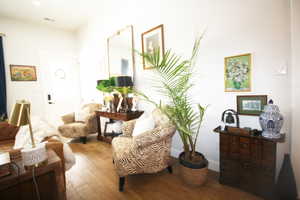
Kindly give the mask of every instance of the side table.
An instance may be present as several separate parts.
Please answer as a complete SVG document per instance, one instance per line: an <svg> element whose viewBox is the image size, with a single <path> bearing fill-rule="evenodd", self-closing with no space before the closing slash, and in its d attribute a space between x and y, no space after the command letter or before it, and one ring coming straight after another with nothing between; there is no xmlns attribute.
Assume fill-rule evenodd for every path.
<svg viewBox="0 0 300 200"><path fill-rule="evenodd" d="M98 135L97 139L100 140L110 143L111 143L112 139L112 138L106 136L111 135L112 134L108 134L106 135L104 132L102 135L101 126L101 121L100 117L109 118L107 119L113 120L128 121L136 119L140 117L144 112L145 111L126 112L128 113L117 112L113 113L111 112L95 111L97 119L97 123Z"/></svg>
<svg viewBox="0 0 300 200"><path fill-rule="evenodd" d="M222 130L219 126L213 130L219 134L220 142L220 174L219 181L220 183L236 187L262 197L265 199L274 199L276 167L277 149L277 143L285 141L285 135L281 133L281 138L277 139L270 139L259 136L247 135L242 133L237 133L227 130Z"/></svg>
<svg viewBox="0 0 300 200"><path fill-rule="evenodd" d="M52 150L48 150L48 160L47 164L41 166L35 169L35 175L39 191L40 198L44 200L66 200L66 195L64 189L64 178L63 173L62 163L59 157ZM12 174L8 176L0 178L0 199L19 200L34 200L38 199L33 180L32 174L32 170L25 170L22 164L22 159L15 160L11 155L11 161L16 163L20 169L18 171L17 167L12 167Z"/></svg>

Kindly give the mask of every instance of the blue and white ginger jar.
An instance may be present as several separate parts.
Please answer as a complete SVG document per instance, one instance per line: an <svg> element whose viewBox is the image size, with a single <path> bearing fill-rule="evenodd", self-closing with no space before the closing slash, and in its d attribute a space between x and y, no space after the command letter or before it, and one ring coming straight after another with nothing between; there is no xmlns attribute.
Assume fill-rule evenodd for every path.
<svg viewBox="0 0 300 200"><path fill-rule="evenodd" d="M268 104L268 105L265 106L264 109L259 118L259 121L263 131L261 136L272 139L276 139L280 138L280 131L283 125L283 121L284 121L283 117L280 113L279 108L277 105L273 105L273 101L271 99Z"/></svg>

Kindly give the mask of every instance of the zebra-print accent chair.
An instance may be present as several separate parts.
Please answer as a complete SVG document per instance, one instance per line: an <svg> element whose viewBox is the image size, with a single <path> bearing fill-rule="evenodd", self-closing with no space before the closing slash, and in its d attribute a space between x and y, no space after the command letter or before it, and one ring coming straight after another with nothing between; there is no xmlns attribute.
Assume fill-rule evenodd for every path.
<svg viewBox="0 0 300 200"><path fill-rule="evenodd" d="M147 131L137 136L131 137L135 124L136 120L128 121L123 124L123 135L118 137L114 138L112 142L113 156L113 162L115 166L117 173L119 177L119 191L123 191L124 186L125 182L125 176L133 174L152 173L158 172L167 168L170 173L172 173L172 169L170 165L170 159L171 141L176 129L170 122L167 117L163 115L158 109L157 109L152 112L155 123L155 127L153 130Z"/></svg>

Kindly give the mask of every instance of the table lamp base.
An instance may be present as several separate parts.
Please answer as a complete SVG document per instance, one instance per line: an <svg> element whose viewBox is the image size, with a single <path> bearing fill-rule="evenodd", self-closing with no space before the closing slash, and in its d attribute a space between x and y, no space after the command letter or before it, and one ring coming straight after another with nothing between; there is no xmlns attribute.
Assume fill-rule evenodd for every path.
<svg viewBox="0 0 300 200"><path fill-rule="evenodd" d="M40 144L39 143L36 147L27 149L22 149L21 152L23 160L24 166L28 168L33 167L37 167L41 165L46 162L48 157L44 142Z"/></svg>

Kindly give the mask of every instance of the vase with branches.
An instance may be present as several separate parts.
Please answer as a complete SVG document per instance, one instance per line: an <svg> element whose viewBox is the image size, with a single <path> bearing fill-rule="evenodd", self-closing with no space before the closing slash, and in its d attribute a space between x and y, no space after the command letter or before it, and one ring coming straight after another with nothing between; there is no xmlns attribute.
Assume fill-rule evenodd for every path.
<svg viewBox="0 0 300 200"><path fill-rule="evenodd" d="M204 107L199 104L193 103L191 92L193 85L191 80L195 72L195 66L197 57L199 52L200 42L203 37L200 37L195 40L191 57L188 59L183 59L168 49L165 54L161 56L159 49L155 49L152 53L146 53L140 54L146 61L149 64L154 68L158 80L154 86L157 92L164 96L165 102L157 103L141 92L138 92L145 100L152 103L160 109L165 114L166 114L171 121L176 127L180 136L184 148L183 159L188 162L194 164L202 164L204 159L207 162L203 155L198 153L196 150L196 146L201 127L206 109L206 107Z"/></svg>

